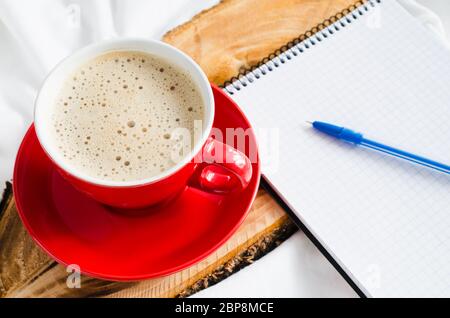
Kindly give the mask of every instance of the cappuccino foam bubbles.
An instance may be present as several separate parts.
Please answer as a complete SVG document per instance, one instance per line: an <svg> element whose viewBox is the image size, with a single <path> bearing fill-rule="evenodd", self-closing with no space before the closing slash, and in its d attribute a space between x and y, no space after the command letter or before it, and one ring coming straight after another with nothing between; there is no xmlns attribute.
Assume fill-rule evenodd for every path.
<svg viewBox="0 0 450 318"><path fill-rule="evenodd" d="M194 123L204 119L204 106L202 98L197 87L188 74L158 57L141 52L131 51L115 51L98 56L79 67L64 83L55 104L52 119L54 142L68 163L77 170L95 178L114 181L131 181L145 179L159 174L175 165L172 154L174 149L185 154L189 153L194 141ZM190 135L190 142L182 142L182 136L174 137L173 132L178 128L186 128Z"/></svg>

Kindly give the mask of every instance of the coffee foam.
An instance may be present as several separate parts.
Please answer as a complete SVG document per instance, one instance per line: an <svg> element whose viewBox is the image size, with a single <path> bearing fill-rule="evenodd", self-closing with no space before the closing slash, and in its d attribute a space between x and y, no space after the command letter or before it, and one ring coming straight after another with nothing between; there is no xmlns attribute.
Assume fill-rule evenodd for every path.
<svg viewBox="0 0 450 318"><path fill-rule="evenodd" d="M131 181L144 179L157 175L175 165L170 152L178 146L184 154L189 153L194 137L194 120L204 120L204 104L197 87L187 74L162 59L142 52L126 51L115 51L99 56L83 65L66 80L56 101L52 118L54 141L66 160L78 170L88 175L105 180L116 181ZM191 137L190 142L180 144L181 140L172 135L177 128L187 128Z"/></svg>

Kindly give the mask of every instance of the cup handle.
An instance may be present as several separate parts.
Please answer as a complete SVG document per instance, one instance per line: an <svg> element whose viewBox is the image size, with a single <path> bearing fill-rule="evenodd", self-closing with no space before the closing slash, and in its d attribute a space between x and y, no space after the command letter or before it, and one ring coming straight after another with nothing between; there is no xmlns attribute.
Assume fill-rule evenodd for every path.
<svg viewBox="0 0 450 318"><path fill-rule="evenodd" d="M203 158L203 162L207 164L202 170L198 178L199 183L202 189L209 192L220 193L224 193L236 190L242 190L246 188L251 181L252 173L252 165L250 159L242 152L226 144L209 137L202 150Z"/></svg>

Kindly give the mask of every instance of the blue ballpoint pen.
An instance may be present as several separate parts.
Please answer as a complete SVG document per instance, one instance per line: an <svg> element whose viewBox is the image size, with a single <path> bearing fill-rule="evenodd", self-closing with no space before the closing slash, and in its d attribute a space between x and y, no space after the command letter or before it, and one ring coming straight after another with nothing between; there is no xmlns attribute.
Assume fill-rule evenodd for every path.
<svg viewBox="0 0 450 318"><path fill-rule="evenodd" d="M376 150L413 162L445 173L450 174L450 166L408 152L398 149L364 138L362 134L346 128L319 121L312 122L309 122L313 127L319 131L336 138L358 145L361 145Z"/></svg>

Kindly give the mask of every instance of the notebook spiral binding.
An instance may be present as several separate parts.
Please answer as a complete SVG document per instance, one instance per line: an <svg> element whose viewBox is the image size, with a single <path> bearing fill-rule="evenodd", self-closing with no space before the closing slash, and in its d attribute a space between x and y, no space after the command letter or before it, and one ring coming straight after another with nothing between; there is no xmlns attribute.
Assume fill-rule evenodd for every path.
<svg viewBox="0 0 450 318"><path fill-rule="evenodd" d="M310 30L289 42L263 59L256 66L242 70L239 75L232 78L220 86L231 95L244 88L258 79L284 64L293 58L298 56L325 39L344 28L351 23L374 8L384 0L361 0L340 12L334 16L327 19Z"/></svg>

